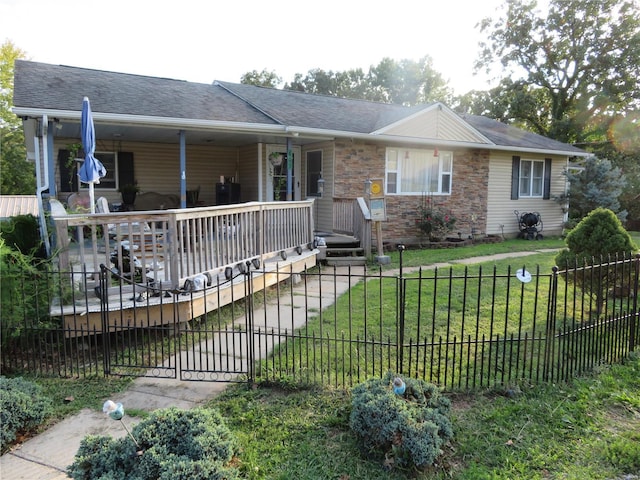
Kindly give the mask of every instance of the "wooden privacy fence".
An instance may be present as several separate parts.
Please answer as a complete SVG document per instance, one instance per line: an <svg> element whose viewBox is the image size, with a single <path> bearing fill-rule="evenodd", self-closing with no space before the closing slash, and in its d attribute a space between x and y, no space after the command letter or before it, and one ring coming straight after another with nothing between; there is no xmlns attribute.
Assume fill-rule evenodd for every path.
<svg viewBox="0 0 640 480"><path fill-rule="evenodd" d="M100 375L150 375L191 380L226 381L288 381L348 386L391 370L403 375L425 379L447 390L468 390L528 382L566 381L600 364L620 361L640 345L640 317L638 301L640 256L609 260L598 265L542 272L537 268L527 272L468 267L391 272L327 268L308 269L294 276L283 274L266 293L255 290L263 271L250 265L231 280L241 285L228 307L195 318L186 325L176 321L142 327L123 321L110 326L102 333L84 331L70 335L50 313L51 294L67 282L57 273L44 273L30 277L19 273L11 283L3 280L2 373L30 371L41 374L69 376ZM190 294L191 298L221 295L220 283ZM174 291L162 299L170 306L179 300ZM353 286L342 295L336 285L346 281ZM14 298L6 311L5 293ZM82 317L74 328L82 328ZM73 299L81 306L84 298Z"/></svg>

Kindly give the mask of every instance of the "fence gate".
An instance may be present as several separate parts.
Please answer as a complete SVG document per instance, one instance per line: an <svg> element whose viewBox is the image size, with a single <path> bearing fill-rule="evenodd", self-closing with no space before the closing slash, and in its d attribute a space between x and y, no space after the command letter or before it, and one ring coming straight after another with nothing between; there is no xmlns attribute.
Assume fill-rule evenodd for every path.
<svg viewBox="0 0 640 480"><path fill-rule="evenodd" d="M109 305L109 295L102 295L101 312L103 329L104 369L105 375L142 376L190 381L211 381L240 382L252 377L253 352L251 330L253 314L250 274L241 272L234 277L203 288L193 288L189 291L168 289L121 284L118 288L120 298L116 305ZM102 291L106 291L106 285L111 283L112 272L103 267L100 277ZM212 304L221 304L223 295L231 296L224 301L231 301L228 308L211 311L205 307ZM136 308L121 309L120 304ZM243 291L243 296L237 295L236 291ZM236 288L223 288L234 284Z"/></svg>

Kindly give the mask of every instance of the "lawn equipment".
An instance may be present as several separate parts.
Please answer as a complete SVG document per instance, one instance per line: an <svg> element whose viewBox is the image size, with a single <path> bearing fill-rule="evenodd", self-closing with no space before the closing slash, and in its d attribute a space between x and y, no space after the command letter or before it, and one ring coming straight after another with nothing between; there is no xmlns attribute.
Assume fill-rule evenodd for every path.
<svg viewBox="0 0 640 480"><path fill-rule="evenodd" d="M530 212L521 214L516 210L513 211L517 218L520 232L517 238L521 238L529 240L542 240L544 236L540 233L543 229L543 225L540 214L537 212Z"/></svg>

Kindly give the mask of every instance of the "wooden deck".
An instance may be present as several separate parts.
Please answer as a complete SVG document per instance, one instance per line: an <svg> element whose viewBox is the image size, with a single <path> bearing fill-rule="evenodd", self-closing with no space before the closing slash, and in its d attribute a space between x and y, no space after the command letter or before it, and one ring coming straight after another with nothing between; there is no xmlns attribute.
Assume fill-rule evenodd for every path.
<svg viewBox="0 0 640 480"><path fill-rule="evenodd" d="M239 269L255 260L259 267L251 274L252 288L258 291L316 264L317 249L313 247L313 201L255 203L226 206L168 210L161 211L71 215L55 217L59 266L62 271L73 270L71 288L90 293L80 305L53 305L51 310L62 314L70 336L102 331L101 297L106 300L108 322L129 323L142 326L173 322L176 307L179 321L186 321L218 308L244 296L246 275L241 275L231 282L226 279L229 273L237 274ZM102 292L99 285L100 265L105 265L116 273L130 279L131 285L125 287L113 286ZM190 286L201 280L204 274L212 286L200 291L191 291ZM154 290L174 292L171 299L152 295Z"/></svg>

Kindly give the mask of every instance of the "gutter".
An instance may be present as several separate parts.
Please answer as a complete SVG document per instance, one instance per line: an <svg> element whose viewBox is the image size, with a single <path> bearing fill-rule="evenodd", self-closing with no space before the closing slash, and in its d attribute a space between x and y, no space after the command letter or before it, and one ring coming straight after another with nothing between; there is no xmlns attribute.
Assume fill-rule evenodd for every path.
<svg viewBox="0 0 640 480"><path fill-rule="evenodd" d="M356 139L366 141L386 142L392 144L410 144L424 146L439 147L474 148L491 150L588 157L590 153L584 152L497 145L493 143L463 142L458 141L404 137L392 135L377 134L320 129L316 128L242 122L218 121L208 120L105 113L93 112L94 121L124 125L151 126L163 128L228 131L240 133L270 134L288 137L299 137L308 139L333 140L337 138ZM13 107L12 112L19 116L27 116L40 117L47 114L50 118L71 119L80 121L81 111L53 110L34 108Z"/></svg>
<svg viewBox="0 0 640 480"><path fill-rule="evenodd" d="M260 124L254 123L177 118L122 114L116 114L93 112L94 121L101 121L107 123L116 123L122 125L152 126L168 128L186 128L207 130L240 131L252 133L286 134L286 127L282 125ZM46 114L51 118L55 118L81 121L81 112L77 111L14 107L11 109L16 116L41 117Z"/></svg>
<svg viewBox="0 0 640 480"><path fill-rule="evenodd" d="M411 144L423 146L440 147L475 148L479 149L505 151L529 153L535 153L559 155L587 157L593 155L587 152L559 150L497 145L493 143L463 142L457 141L433 139L425 139L413 137L405 137L381 134L377 135L363 133L316 129L304 127L287 127L287 132L294 136L298 135L305 138L315 138L315 137L328 139L341 138L347 138L372 141L380 141L392 144Z"/></svg>

